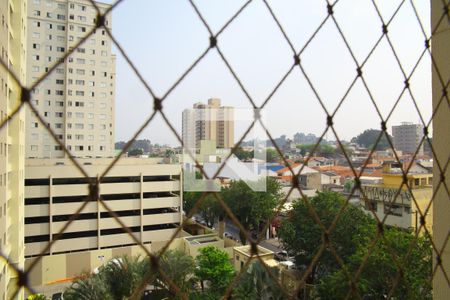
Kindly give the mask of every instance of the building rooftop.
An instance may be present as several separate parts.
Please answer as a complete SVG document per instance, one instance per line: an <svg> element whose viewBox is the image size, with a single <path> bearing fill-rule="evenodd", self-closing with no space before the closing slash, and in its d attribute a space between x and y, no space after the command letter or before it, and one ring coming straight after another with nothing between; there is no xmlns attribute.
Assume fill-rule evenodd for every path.
<svg viewBox="0 0 450 300"><path fill-rule="evenodd" d="M234 247L234 250L239 252L249 257L253 255L251 253L251 249L250 245L243 245L245 246ZM268 249L258 245L257 244L258 256L267 255L273 255L274 253L274 252Z"/></svg>
<svg viewBox="0 0 450 300"><path fill-rule="evenodd" d="M193 245L197 245L206 244L208 243L220 241L220 238L215 234L205 234L207 235L202 235L187 237L185 237L185 239L189 244Z"/></svg>

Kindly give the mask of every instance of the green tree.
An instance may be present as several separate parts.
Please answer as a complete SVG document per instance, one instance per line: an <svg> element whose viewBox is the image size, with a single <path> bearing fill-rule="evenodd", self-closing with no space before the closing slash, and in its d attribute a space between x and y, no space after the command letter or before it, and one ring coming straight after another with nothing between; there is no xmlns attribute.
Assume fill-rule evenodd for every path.
<svg viewBox="0 0 450 300"><path fill-rule="evenodd" d="M225 214L223 210L217 200L213 194L208 194L198 208L196 212L200 215L210 228L214 224L216 219L221 217ZM188 214L200 199L203 193L204 192L184 192L183 195L184 203L183 207L186 214Z"/></svg>
<svg viewBox="0 0 450 300"><path fill-rule="evenodd" d="M115 258L99 268L92 274L86 273L80 275L64 293L64 299L83 299L87 300L114 299L120 300L129 299L130 297L140 285L148 272L155 273L151 268L151 264L149 258L131 257L124 256L119 258ZM192 291L195 265L193 258L182 252L169 250L160 256L159 266L180 290L188 294ZM151 284L157 287L160 296L165 298L176 299L179 297L174 290L158 272Z"/></svg>
<svg viewBox="0 0 450 300"><path fill-rule="evenodd" d="M341 194L334 192L326 191L328 192L319 192L313 197L306 200L298 200L293 203L293 207L288 218L282 221L279 231L279 236L285 248L290 254L295 256L296 265L300 268L306 268L312 263L313 259L323 242L325 238L323 230L315 221L305 201L308 201L310 205L314 208L320 220L327 229L330 226L336 216L343 206L346 200ZM375 231L375 222L358 207L348 204L338 220L334 229L329 236L329 240L339 256L346 262L351 255L355 252L360 242L360 238ZM308 283L314 283L318 280L340 268L335 258L327 247L324 251L315 265L308 279Z"/></svg>
<svg viewBox="0 0 450 300"><path fill-rule="evenodd" d="M238 147L234 152L234 155L240 160L248 160L253 158L254 156L254 155L253 151L244 151L242 147Z"/></svg>
<svg viewBox="0 0 450 300"><path fill-rule="evenodd" d="M134 148L136 149L132 149L128 151L128 156L138 156L143 154L144 152L142 148Z"/></svg>
<svg viewBox="0 0 450 300"><path fill-rule="evenodd" d="M359 145L369 149L373 147L380 134L381 134L381 130L375 129L368 129L363 132L357 136L353 138L352 139L351 141L358 144ZM386 136L387 132L386 134L383 134L376 148L376 150L385 150L389 148L390 148L390 146ZM392 141L392 138L389 134L389 137Z"/></svg>
<svg viewBox="0 0 450 300"><path fill-rule="evenodd" d="M221 295L226 289L226 288L234 276L234 269L229 260L228 254L225 252L213 246L207 246L199 250L200 254L196 257L197 267L195 270L195 274L201 284L203 291L205 286L205 282L209 282L209 290L217 295Z"/></svg>
<svg viewBox="0 0 450 300"><path fill-rule="evenodd" d="M195 262L193 258L182 251L176 250L168 250L161 255L159 263L161 269L168 278L183 292L188 294L192 291L194 284L194 278L193 276L195 268ZM166 296L171 299L178 298L182 298L176 292L171 285L164 283L164 278L158 274L155 284L156 286L167 291Z"/></svg>
<svg viewBox="0 0 450 300"><path fill-rule="evenodd" d="M394 228L389 228L384 231L384 238L380 238L371 253L368 259L357 283L358 292L361 296L364 295L363 299L386 299L392 287L394 279L397 275L398 271L394 260L389 249L393 251L397 257L397 259L403 270L403 275L400 279L395 289L391 299L432 299L432 289L430 279L432 276L432 249L430 241L427 237L419 237L409 256L406 256L411 243L414 239L414 235L410 232ZM329 276L324 278L318 286L318 293L321 299L344 299L348 293L349 287L347 278L342 270L338 270ZM360 244L355 253L350 257L348 267L350 274L355 274L363 262L365 256L371 240L374 237L370 235L365 237L365 242ZM355 294L351 299L357 298Z"/></svg>
<svg viewBox="0 0 450 300"><path fill-rule="evenodd" d="M336 153L342 153L342 149L336 149L332 146L327 144L320 144L318 145L313 154L312 151L314 150L315 144L302 144L295 147L300 150L300 154L304 156L306 155L315 156L321 156L328 157L335 156Z"/></svg>
<svg viewBox="0 0 450 300"><path fill-rule="evenodd" d="M275 300L284 299L282 291L281 292L280 287L274 280L274 278L278 278L279 274L279 270L276 268L272 268L268 267L272 276L270 276L265 267L261 265L260 261L255 261L248 267L246 271L241 277L237 286L233 289L232 298L242 300L250 299Z"/></svg>
<svg viewBox="0 0 450 300"><path fill-rule="evenodd" d="M266 192L255 192L242 180L231 182L230 186L222 190L223 198L243 227L249 230L259 230L261 224L269 221L274 215L274 211L278 204L282 196L280 184L275 180L271 178L267 178L266 185ZM246 235L241 231L239 234L242 242L246 244Z"/></svg>
<svg viewBox="0 0 450 300"><path fill-rule="evenodd" d="M149 266L149 261L138 257L132 257L124 256L112 260L99 268L97 274L85 274L78 278L64 293L64 299L128 299L141 282L144 275Z"/></svg>
<svg viewBox="0 0 450 300"><path fill-rule="evenodd" d="M281 158L279 152L278 154L277 150L268 148L267 150L266 148L266 161L272 163L272 162L276 162Z"/></svg>

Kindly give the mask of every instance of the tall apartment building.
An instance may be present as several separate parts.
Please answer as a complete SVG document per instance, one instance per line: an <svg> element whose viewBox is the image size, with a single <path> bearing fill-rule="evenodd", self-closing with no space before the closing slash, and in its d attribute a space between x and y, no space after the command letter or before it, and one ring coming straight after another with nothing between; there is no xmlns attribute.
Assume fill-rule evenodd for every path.
<svg viewBox="0 0 450 300"><path fill-rule="evenodd" d="M58 139L63 142L75 157L106 157L113 156L114 146L115 57L111 52L111 43L105 29L98 29L44 80L33 92L33 103L45 119L46 125L41 125L31 111L28 112L26 127L26 158L57 158L66 156L61 148L52 138L45 127L49 127L55 132ZM31 84L44 74L84 37L95 28L97 12L89 0L31 0L28 7L28 20L27 83ZM111 14L107 14L105 25L111 31ZM110 5L106 4L96 3L103 13Z"/></svg>
<svg viewBox="0 0 450 300"><path fill-rule="evenodd" d="M25 196L25 261L26 268L38 255L43 255L38 265L32 269L29 279L32 286L40 286L55 281L74 277L85 271L91 271L112 257L124 254L135 255L143 251L99 201L89 201L84 209L58 238L58 233L88 197L88 179L81 174L68 159L28 159L26 163ZM182 221L181 165L161 164L159 159L122 158L101 181L99 189L101 197L108 207L118 215L121 221L149 251L158 251L173 235ZM110 163L110 159L88 159L80 158L79 161L91 179L95 180ZM55 244L42 254L48 244L56 239Z"/></svg>
<svg viewBox="0 0 450 300"><path fill-rule="evenodd" d="M200 140L210 140L215 141L217 148L232 148L234 145L234 107L222 106L220 99L214 98L209 99L207 104L201 103L197 103L193 105L193 109L185 109L182 116L183 120L183 137L184 147L189 149L200 148Z"/></svg>
<svg viewBox="0 0 450 300"><path fill-rule="evenodd" d="M394 147L397 150L402 151L406 153L415 153L423 137L423 126L419 124L415 124L407 122L404 122L397 126L392 126L392 130ZM422 144L418 152L419 155L422 155L424 150L424 145Z"/></svg>
<svg viewBox="0 0 450 300"><path fill-rule="evenodd" d="M23 185L24 169L25 113L22 109L0 129L0 252L9 259L9 263L17 268L22 269L24 265L24 227L23 222L24 210L23 201L24 189ZM25 76L26 60L24 53L26 45L26 23L22 21L26 19L27 1L13 0L1 0L0 5L0 15L1 19L0 38L1 60L7 65L8 69L15 73L19 80L23 81ZM0 112L1 122L5 121L12 112L20 103L21 92L20 87L5 68L0 65ZM6 261L0 258L0 300L12 299L12 295L16 290L18 277ZM20 291L16 298L22 299L24 293Z"/></svg>

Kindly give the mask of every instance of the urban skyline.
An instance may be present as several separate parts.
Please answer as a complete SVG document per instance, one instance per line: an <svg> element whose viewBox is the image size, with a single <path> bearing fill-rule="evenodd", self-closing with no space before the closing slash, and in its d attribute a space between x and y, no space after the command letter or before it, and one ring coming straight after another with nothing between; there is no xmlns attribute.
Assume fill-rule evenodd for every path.
<svg viewBox="0 0 450 300"><path fill-rule="evenodd" d="M113 298L114 286L98 285L106 268L118 266L118 273L129 269L127 255L142 259L145 276L156 267L166 271L166 257L178 251L193 261L189 286L181 286L188 280L172 283L163 276L146 283L141 275L136 277L141 289L131 285L121 298L179 294L232 298L246 283L239 279L229 295L231 280L251 259L253 246L260 247L265 265L277 268L275 281L289 298L312 295L325 298L354 293L331 254L350 267L348 272L361 275L355 290L367 296L367 287L374 293L369 296L402 298L407 289L409 297L445 299L448 289L447 269L448 209L448 186L448 141L449 110L445 79L450 73L446 58L448 51L449 24L433 32L421 22L430 22L430 4L398 3L390 4L338 2L318 7L316 3L296 12L290 3L249 2L236 4L225 1L216 6L208 0L181 4L119 1L109 16L99 17L91 0L8 0L1 6L1 61L0 216L0 299L21 299L37 291L53 298L76 299L83 280L104 289L100 298ZM229 273L215 278L204 270L201 261L208 247L220 251ZM247 144L230 151L253 120L257 115L264 124L241 140L265 144L261 148ZM179 150L166 145L180 146L174 135L178 134L195 153L196 163L187 162ZM192 170L192 178L219 193L202 193L205 189L187 189L187 170ZM120 155L121 140L148 148ZM207 50L180 81L179 76L203 47ZM237 8L242 12L222 33L221 26ZM448 3L440 14L434 1L433 22L448 15ZM244 177L252 170L252 183L264 185L264 193L258 193ZM126 68L129 58L142 75L139 80ZM394 151L379 131L393 134ZM280 143L276 152L261 133ZM121 45L120 50L108 37L110 30ZM100 4L100 14L109 8L110 2ZM410 264L392 264L391 260L409 260ZM431 117L435 126L423 127ZM93 34L73 49L91 30ZM329 247L329 234L337 248ZM306 40L318 25L318 33ZM295 272L287 283L285 274ZM144 123L140 135L133 133ZM433 53L427 53L432 38ZM395 248L392 254L383 243ZM375 244L381 233L385 240ZM413 24L419 27L409 36ZM320 135L327 142L318 144ZM66 50L75 50L65 58ZM160 261L154 266L153 255Z"/></svg>
<svg viewBox="0 0 450 300"><path fill-rule="evenodd" d="M161 96L188 67L191 62L207 48L209 41L208 34L187 2L178 4L145 2L139 4L123 1L114 12L114 35L133 62L139 62L142 75L157 95ZM261 104L293 63L291 50L262 2L253 1L244 11L221 35L218 44L244 86L257 105ZM217 97L224 103L237 109L251 109L250 103L215 50L211 50L196 67L165 100L164 106L170 121L181 137L182 129L181 115L183 110L202 100ZM356 75L356 67L333 23L329 19L302 55L305 70L328 110L333 111ZM306 80L299 70L295 69L273 96L264 110L269 130L274 136L291 135L298 131L313 133L320 137L326 126L326 116ZM117 55L117 74L116 121L117 125L116 140L128 140L152 109L153 100L114 46L113 50ZM363 61L382 33L380 20L370 1L353 3L343 1L336 4L334 15L352 47L358 61ZM387 116L401 92L404 79L387 42L383 39L363 68L364 76L383 117ZM381 129L380 120L370 99L362 84L358 81L336 115L334 124L340 138L348 140L365 128ZM279 3L271 3L275 14L283 20L282 24L297 50L301 48L326 15L326 5L320 1L311 3L308 12L301 9L302 4L294 1ZM389 34L407 75L411 71L423 48L423 39L410 33L407 28L419 29L412 9L404 4L390 27ZM425 55L409 81L424 119L428 120L431 116L431 108L428 104L431 96L429 57ZM242 3L198 1L197 5L214 31L220 28ZM408 93L405 93L387 124L388 133L393 126L405 121L421 123ZM141 136L164 144L181 145L158 114ZM379 3L380 12L385 19L389 19L400 1ZM429 3L416 3L420 16L425 24L429 23ZM129 18L137 20L132 26L147 28L144 41L130 26ZM245 130L244 126L235 130L235 141L239 140ZM329 130L329 139L336 139ZM352 122L348 122L348 115L352 116ZM158 47L152 47L152 43L157 43ZM153 125L160 130L152 130ZM382 60L383 64L375 63Z"/></svg>

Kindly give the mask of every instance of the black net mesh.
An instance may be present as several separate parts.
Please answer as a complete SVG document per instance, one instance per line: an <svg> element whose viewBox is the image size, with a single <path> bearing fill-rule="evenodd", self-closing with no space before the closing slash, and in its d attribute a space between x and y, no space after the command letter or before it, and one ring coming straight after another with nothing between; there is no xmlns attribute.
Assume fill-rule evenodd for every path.
<svg viewBox="0 0 450 300"><path fill-rule="evenodd" d="M400 1L397 7L388 18L381 12L377 1L372 1L372 8L379 18L379 38L371 45L365 45L369 50L361 60L356 58L361 56L355 54L356 45L349 40L341 26L337 13L341 1L323 1L324 18L301 46L296 46L283 26L283 19L279 17L269 1L261 1L273 20L272 24L291 50L291 65L272 88L260 106L246 87L245 81L241 79L233 61L229 60L222 50L221 37L233 23L241 17L252 1L245 2L224 24L219 30L213 31L206 18L193 0L188 2L209 34L208 46L174 82L165 93L158 94L140 72L138 62L132 61L126 50L104 24L105 20L104 16L116 10L120 13L120 3L125 1L118 0L103 15L95 2L90 2L98 11L96 27L86 34L73 48L66 52L63 58L65 60L98 29L106 30L107 35L141 82L153 100L153 111L146 119L124 147L121 153L126 153L136 138L148 127L152 127L152 122L159 114L181 145L184 141L175 129L165 111L165 101L175 89L198 65L211 52L216 52L244 94L251 108L264 110L271 102L277 91L285 82L293 72L299 72L323 111L318 117L323 119L325 128L311 152L315 154L327 134L332 135L336 140L343 155L353 174L355 183L347 195L346 201L330 224L324 224L309 199L298 186L298 181L303 167L296 173L290 162L284 157L281 149L259 115L255 114L253 121L235 145L230 154L216 173L215 178L231 156L245 139L252 127L258 124L264 128L285 166L289 168L293 179L292 187L284 198L277 206L277 216L293 190L298 189L303 202L308 208L310 218L322 229L322 244L317 250L309 266L288 290L263 262L262 264L287 299L308 293L308 278L319 260L325 251L329 252L343 271L348 284L348 291L346 298L366 299L363 291L358 290L358 283L370 256L379 242L384 241L388 255L392 256L397 274L390 279L387 298L391 298L404 273L404 266L417 244L420 231L430 238L436 260L429 277L430 283L439 268L450 285L441 257L445 244L441 247L437 247L425 221L434 201L433 195L425 209L421 209L412 192L410 183L406 178L411 165L400 169L404 179L401 186L396 187L392 202L397 201L401 192L407 190L411 192L412 200L417 208L417 217L420 223L406 253L398 254L385 236L384 224L389 214L380 219L371 206L370 211L377 223L378 230L370 244L360 265L353 272L341 258L331 239L335 228L355 192L360 191L362 200L368 200L365 190L361 188L360 178L367 168L368 160L360 167L354 167L353 162L336 129L337 115L346 102L348 96L357 84L366 92L371 102L368 109L378 116L381 132L371 150L369 158L374 154L381 139L385 137L389 144L389 148L394 149L393 141L387 131L388 124L400 101L407 95L410 100L409 106L414 107L424 128L424 135L420 144L428 144L433 154L436 154L429 136L429 130L436 112L442 107L450 106L450 102L447 92L450 78L443 78L430 50L433 38L442 23L449 22L449 2L443 0L440 4L442 8L442 15L429 36L426 32L428 24L424 24L413 1ZM30 86L24 85L13 71L9 69L8 63L1 59L2 68L8 71L14 80L21 87L20 104L0 123L0 129L4 129L23 107L33 111L39 121L72 161L76 168L89 179L89 195L60 230L59 234L63 233L90 201L98 199L102 205L151 259L151 272L147 272L145 279L133 294L136 298L154 278L159 273L170 287L185 299L190 297L181 291L159 266L159 256L167 250L172 242L184 228L180 226L158 254L148 252L148 250L100 196L99 182L111 171L123 155L116 156L97 180L91 180L81 164L77 161L51 128L47 127L43 114L33 103L33 95L31 91L46 79L62 62L49 65L48 71ZM306 53L325 25L334 27L336 36L343 44L353 63L349 67L354 68L354 77L347 86L340 86L344 92L334 108L326 104L314 80L308 73ZM382 43L387 43L390 54L402 75L404 83L398 88L400 92L392 107L380 108L364 69L374 59L375 53ZM423 39L423 48L416 58L414 65L405 67L390 34L390 26L401 11L406 9L411 10L418 26L409 33ZM437 75L443 92L429 119L424 117L418 105L411 79L425 57L429 57L434 71ZM259 251L256 245L260 244L269 225L269 221L256 237L251 235L238 219L222 198L221 193L204 192L192 209L186 215L187 219L194 216L206 197L212 195L220 204L229 219L245 234L254 255ZM11 271L18 274L18 284L15 295L23 288L33 291L28 282L27 273L37 266L42 256L57 241L57 237L49 243L40 256L36 257L26 271L18 269L12 264L7 264ZM434 191L445 190L446 195L450 198L450 193L444 176L449 164L450 155L446 160L439 160L434 156L434 163L441 176L435 181ZM222 297L228 298L241 277L249 266L249 259L231 282ZM394 151L396 163L404 164ZM411 159L414 160L419 152L419 147ZM199 170L203 172L200 164L196 162ZM9 263L9 257L2 258ZM308 9L306 2L303 9ZM195 160L191 152L191 158Z"/></svg>

